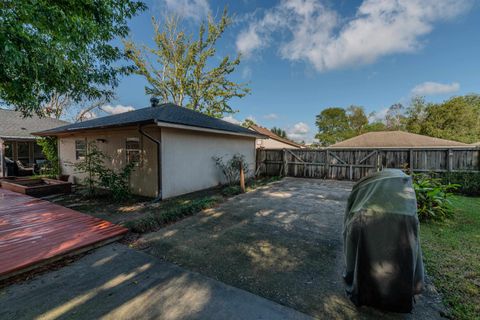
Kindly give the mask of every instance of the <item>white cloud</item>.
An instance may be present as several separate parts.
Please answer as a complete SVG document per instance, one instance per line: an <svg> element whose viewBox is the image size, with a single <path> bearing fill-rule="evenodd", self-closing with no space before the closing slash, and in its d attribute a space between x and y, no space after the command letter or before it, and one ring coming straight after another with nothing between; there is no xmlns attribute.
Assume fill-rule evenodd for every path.
<svg viewBox="0 0 480 320"><path fill-rule="evenodd" d="M261 18L252 21L247 28L237 36L237 50L249 57L254 52L271 44L274 34L282 37L279 46L279 52L282 58L293 61L308 61L319 71L323 71L371 63L384 56L392 54L413 52L422 47L422 37L430 33L437 22L454 18L472 6L473 0L364 0L353 17L342 17L335 11L326 6L319 0L283 0L279 5L265 11Z"/></svg>
<svg viewBox="0 0 480 320"><path fill-rule="evenodd" d="M232 116L225 116L227 117L223 117L222 120L238 125L241 125L242 122L236 119Z"/></svg>
<svg viewBox="0 0 480 320"><path fill-rule="evenodd" d="M99 108L101 109L101 110L105 112L113 115L135 110L135 108L131 106L126 106L118 104L119 105L114 106L110 105L105 105Z"/></svg>
<svg viewBox="0 0 480 320"><path fill-rule="evenodd" d="M241 75L243 79L250 79L252 76L252 70L249 66L245 66L242 70Z"/></svg>
<svg viewBox="0 0 480 320"><path fill-rule="evenodd" d="M421 96L425 96L443 94L447 94L451 93L456 92L460 89L460 83L454 82L449 84L445 84L434 82L424 82L414 87L411 91L412 95Z"/></svg>
<svg viewBox="0 0 480 320"><path fill-rule="evenodd" d="M183 18L190 18L195 20L199 20L207 16L210 12L210 8L209 4L207 0L164 0L167 9L177 15Z"/></svg>
<svg viewBox="0 0 480 320"><path fill-rule="evenodd" d="M278 115L274 113L269 113L271 114L267 114L263 116L264 119L269 120L273 120L278 119Z"/></svg>
<svg viewBox="0 0 480 320"><path fill-rule="evenodd" d="M304 141L308 143L312 141L313 139L310 134L311 132L310 128L306 123L302 122L299 122L294 125L286 130L287 132L287 136L291 139L295 140L296 141Z"/></svg>

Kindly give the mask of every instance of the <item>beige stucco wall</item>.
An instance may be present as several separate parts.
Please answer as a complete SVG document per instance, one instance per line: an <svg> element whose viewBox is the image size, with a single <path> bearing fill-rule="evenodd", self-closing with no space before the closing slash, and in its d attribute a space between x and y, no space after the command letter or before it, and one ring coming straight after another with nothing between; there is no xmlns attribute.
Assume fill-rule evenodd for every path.
<svg viewBox="0 0 480 320"><path fill-rule="evenodd" d="M256 148L275 149L285 149L283 148L290 149L298 149L298 147L288 144L269 138L267 139L257 139L256 144Z"/></svg>
<svg viewBox="0 0 480 320"><path fill-rule="evenodd" d="M221 134L213 134L200 132L167 128L162 128L162 194L164 199L175 196L215 186L224 182L223 177L220 171L216 166L212 157L217 156L222 156L225 160L229 160L236 153L243 154L249 164L249 174L253 176L255 168L255 139L253 138Z"/></svg>
<svg viewBox="0 0 480 320"><path fill-rule="evenodd" d="M80 182L84 175L74 171L74 165L77 161L75 158L75 140L85 139L88 141L96 141L103 138L106 142L96 142L97 147L112 158L106 164L111 168L118 170L124 167L126 163L125 147L127 138L139 138L142 152L141 161L134 170L130 178L130 184L132 193L152 197L157 196L157 148L156 144L140 134L136 128L124 128L104 130L97 130L93 132L77 133L74 135L59 137L59 154L62 173L74 176L76 181ZM147 126L144 130L148 133L156 138L160 138L160 129L156 126Z"/></svg>

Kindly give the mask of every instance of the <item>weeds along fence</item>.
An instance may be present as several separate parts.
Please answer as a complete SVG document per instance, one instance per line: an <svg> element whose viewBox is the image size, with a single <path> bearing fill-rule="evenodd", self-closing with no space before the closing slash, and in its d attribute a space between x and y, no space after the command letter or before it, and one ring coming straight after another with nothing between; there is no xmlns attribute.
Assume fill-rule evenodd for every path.
<svg viewBox="0 0 480 320"><path fill-rule="evenodd" d="M388 168L406 169L412 173L425 172L480 172L480 148L427 148L367 149L257 149L256 171L257 175L274 176L279 175L283 176L317 178L345 180L357 180L373 172Z"/></svg>

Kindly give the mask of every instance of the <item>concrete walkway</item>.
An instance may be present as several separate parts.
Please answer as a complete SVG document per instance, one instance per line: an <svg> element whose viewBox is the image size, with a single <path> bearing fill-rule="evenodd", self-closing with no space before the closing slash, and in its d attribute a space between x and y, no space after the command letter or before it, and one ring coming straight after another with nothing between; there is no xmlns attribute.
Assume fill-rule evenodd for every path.
<svg viewBox="0 0 480 320"><path fill-rule="evenodd" d="M308 316L247 292L186 270L120 244L112 244L96 250L68 266L40 276L31 281L5 288L0 291L0 319L124 319L300 319L310 319Z"/></svg>

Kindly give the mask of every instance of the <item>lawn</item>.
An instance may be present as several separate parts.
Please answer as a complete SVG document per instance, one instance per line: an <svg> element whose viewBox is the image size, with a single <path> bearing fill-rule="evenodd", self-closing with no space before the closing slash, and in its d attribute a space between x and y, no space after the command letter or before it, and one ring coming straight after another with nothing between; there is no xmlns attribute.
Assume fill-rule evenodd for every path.
<svg viewBox="0 0 480 320"><path fill-rule="evenodd" d="M480 319L480 198L456 196L452 200L455 208L455 216L447 221L439 223L426 223L421 225L421 238L427 272L431 276L436 287L442 293L444 302L450 307L451 315L454 319Z"/></svg>

